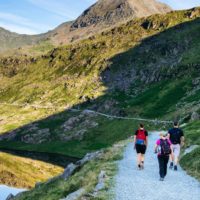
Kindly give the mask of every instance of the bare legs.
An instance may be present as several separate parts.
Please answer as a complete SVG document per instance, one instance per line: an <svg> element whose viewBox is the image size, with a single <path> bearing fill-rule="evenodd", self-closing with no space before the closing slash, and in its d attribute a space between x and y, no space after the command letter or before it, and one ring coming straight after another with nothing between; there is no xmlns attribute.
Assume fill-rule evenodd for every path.
<svg viewBox="0 0 200 200"><path fill-rule="evenodd" d="M137 156L137 161L138 167L139 169L143 169L144 167L144 163L145 155L140 153L138 153Z"/></svg>

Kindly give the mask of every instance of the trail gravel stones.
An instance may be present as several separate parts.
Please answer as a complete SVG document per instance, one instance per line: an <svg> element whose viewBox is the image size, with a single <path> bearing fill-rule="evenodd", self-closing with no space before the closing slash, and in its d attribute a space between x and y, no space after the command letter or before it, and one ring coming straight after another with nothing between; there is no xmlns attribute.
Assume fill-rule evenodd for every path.
<svg viewBox="0 0 200 200"><path fill-rule="evenodd" d="M158 138L158 133L154 132L149 138L149 146L147 152L145 163L145 168L143 171L139 171L136 167L136 154L133 150L133 144L131 143L128 145L124 154L124 158L119 163L119 171L116 177L115 200L200 200L200 183L196 180L188 175L179 167L178 171L169 170L166 178L163 183L159 181L158 165L157 158L153 151L154 146L155 142Z"/></svg>

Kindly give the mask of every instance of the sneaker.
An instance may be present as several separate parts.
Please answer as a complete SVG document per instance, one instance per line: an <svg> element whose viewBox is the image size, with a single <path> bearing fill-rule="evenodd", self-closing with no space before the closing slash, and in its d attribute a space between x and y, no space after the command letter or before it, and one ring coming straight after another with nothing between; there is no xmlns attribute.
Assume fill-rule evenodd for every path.
<svg viewBox="0 0 200 200"><path fill-rule="evenodd" d="M160 179L160 181L164 181L164 178L160 177L159 181Z"/></svg>
<svg viewBox="0 0 200 200"><path fill-rule="evenodd" d="M171 162L169 168L172 169L173 169L173 162Z"/></svg>
<svg viewBox="0 0 200 200"><path fill-rule="evenodd" d="M174 171L177 171L178 169L176 165L174 167Z"/></svg>

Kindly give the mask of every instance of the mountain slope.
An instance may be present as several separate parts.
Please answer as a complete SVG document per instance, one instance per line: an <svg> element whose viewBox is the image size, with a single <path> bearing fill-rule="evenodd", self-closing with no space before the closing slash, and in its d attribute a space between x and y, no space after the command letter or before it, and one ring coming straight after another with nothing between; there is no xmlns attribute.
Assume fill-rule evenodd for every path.
<svg viewBox="0 0 200 200"><path fill-rule="evenodd" d="M22 35L8 31L0 27L0 44L1 42L0 51L1 52L12 49L20 48L24 47L24 49L20 51L28 54L30 46L35 45L39 45L46 40L53 45L68 44L75 41L80 40L94 34L100 32L104 29L110 27L110 25L114 26L127 20L133 18L146 16L157 13L165 13L171 11L171 8L163 4L159 3L154 0L119 0L101 0L88 9L79 17L74 21L64 23L60 25L53 30L46 33L32 36L28 35ZM19 52L19 49L15 51Z"/></svg>
<svg viewBox="0 0 200 200"><path fill-rule="evenodd" d="M199 56L200 38L199 40L200 8L196 8L185 11L175 11L164 15L158 14L138 19L134 19L84 40L70 45L54 48L46 54L36 57L20 56L16 57L10 56L1 58L0 65L0 102L15 104L11 105L0 105L0 110L1 137L0 148L28 151L47 152L54 152L70 156L83 157L86 153L110 146L114 143L130 136L137 127L138 121L107 118L82 110L89 109L120 116L159 118L171 120L175 118L179 119L184 117L186 122L190 120L193 110L199 113L200 107L199 96L200 92L199 83L200 79ZM60 184L59 197L64 197L81 185L72 186L63 193L62 180L61 184L55 183L55 190ZM41 193L45 197L42 188L31 193L36 200ZM157 124L149 124L145 122L146 128L158 130ZM192 169L196 169L198 162L192 161ZM49 198L53 199L52 193L56 195L49 187ZM67 110L73 107L81 110ZM164 123L162 130L168 128ZM28 104L36 105L30 108ZM18 104L17 109L12 108ZM198 137L197 131L194 138ZM45 110L42 106L47 106ZM195 153L199 152L198 148Z"/></svg>
<svg viewBox="0 0 200 200"><path fill-rule="evenodd" d="M58 112L57 107L61 106L66 108L75 107L83 109L87 108L115 115L141 116L152 118L172 118L188 114L199 109L199 49L199 24L200 8L190 10L174 12L166 15L156 15L145 18L130 21L120 26L104 32L99 35L76 44L54 49L44 56L37 58L30 63L26 65L21 61L14 64L7 59L7 67L4 66L5 60L1 60L1 80L0 84L1 92L0 102L35 104L42 106L50 106ZM98 146L106 146L119 137L109 138L106 142L104 138L111 128L116 122L109 123L101 118L88 116L78 112L73 113L64 111L51 117L43 119L33 124L29 124L13 131L10 127L8 137L16 141L29 143L15 145L6 143L6 145L27 149L47 151L55 151L67 153L73 155L78 148L83 148L84 153ZM98 134L99 129L101 134L97 137L94 145L88 146L87 141L94 141L94 132ZM14 67L18 67L14 74L11 73ZM115 134L120 136L120 132L112 130ZM127 123L125 128L130 127L131 123ZM23 122L18 119L18 126ZM79 138L84 146L80 146ZM123 122L118 126L124 127ZM63 141L67 141L68 147L66 145ZM187 107L192 104L192 108ZM51 145L52 149L47 147ZM58 143L54 143L55 139Z"/></svg>
<svg viewBox="0 0 200 200"><path fill-rule="evenodd" d="M166 13L172 10L171 9L171 8L165 4L159 3L154 0L99 0L98 2L83 12L83 14L73 23L71 27L75 29L78 28L87 27L92 25L97 26L98 24L105 25L111 25L121 22L125 21L131 18L138 18L147 16L158 13Z"/></svg>
<svg viewBox="0 0 200 200"><path fill-rule="evenodd" d="M0 47L0 51L5 51L9 49L18 48L24 46L36 44L38 42L45 36L41 35L37 35L33 36L14 33L9 31L5 29L0 27L0 41L1 45Z"/></svg>

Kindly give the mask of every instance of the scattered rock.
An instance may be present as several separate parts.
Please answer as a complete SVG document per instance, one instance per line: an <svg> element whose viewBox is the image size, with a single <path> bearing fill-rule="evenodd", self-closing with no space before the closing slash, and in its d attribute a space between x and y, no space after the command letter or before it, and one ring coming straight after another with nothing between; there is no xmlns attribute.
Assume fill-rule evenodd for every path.
<svg viewBox="0 0 200 200"><path fill-rule="evenodd" d="M191 120L194 121L199 120L200 119L200 115L196 112L193 112L191 116Z"/></svg>
<svg viewBox="0 0 200 200"><path fill-rule="evenodd" d="M97 192L103 189L105 186L106 172L105 171L101 171L98 177L98 183L95 188L94 191L95 192Z"/></svg>
<svg viewBox="0 0 200 200"><path fill-rule="evenodd" d="M66 198L60 200L76 200L82 196L80 195L82 195L86 192L84 188L82 188L68 195Z"/></svg>
<svg viewBox="0 0 200 200"><path fill-rule="evenodd" d="M77 162L77 164L81 166L88 162L89 161L93 160L100 157L102 155L102 151L99 151L95 152L86 154L86 156L84 158Z"/></svg>
<svg viewBox="0 0 200 200"><path fill-rule="evenodd" d="M15 196L13 194L9 194L7 198L5 199L8 200L13 200Z"/></svg>
<svg viewBox="0 0 200 200"><path fill-rule="evenodd" d="M192 152L193 151L200 146L198 145L193 145L185 149L184 155L185 155Z"/></svg>
<svg viewBox="0 0 200 200"><path fill-rule="evenodd" d="M49 140L50 138L51 132L50 134L50 129L48 128L44 129L40 129L33 134L27 134L21 137L21 141L25 142L26 143L36 144L40 144L44 142Z"/></svg>
<svg viewBox="0 0 200 200"><path fill-rule="evenodd" d="M73 173L78 167L78 166L72 163L68 165L66 169L65 169L63 174L60 176L65 180L67 180L69 176L70 177Z"/></svg>

